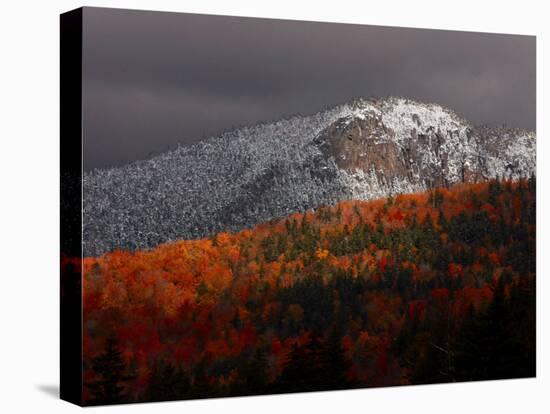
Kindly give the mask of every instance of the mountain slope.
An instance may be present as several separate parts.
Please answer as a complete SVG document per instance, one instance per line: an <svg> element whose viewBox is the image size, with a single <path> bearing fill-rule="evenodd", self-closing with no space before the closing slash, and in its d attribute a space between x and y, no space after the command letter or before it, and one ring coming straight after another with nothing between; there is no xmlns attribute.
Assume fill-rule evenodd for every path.
<svg viewBox="0 0 550 414"><path fill-rule="evenodd" d="M231 131L189 147L181 147L148 160L139 161L122 167L85 173L83 184L83 218L84 252L85 256L98 255L116 248L132 249L153 247L168 240L203 237L223 230L237 230L278 217L347 199L369 199L397 193L418 191L433 186L443 186L462 181L474 182L498 175L513 178L529 175L535 171L535 134L526 131L476 128L453 112L438 105L420 103L401 98L388 98L377 100L355 100L309 116L297 117Z"/></svg>

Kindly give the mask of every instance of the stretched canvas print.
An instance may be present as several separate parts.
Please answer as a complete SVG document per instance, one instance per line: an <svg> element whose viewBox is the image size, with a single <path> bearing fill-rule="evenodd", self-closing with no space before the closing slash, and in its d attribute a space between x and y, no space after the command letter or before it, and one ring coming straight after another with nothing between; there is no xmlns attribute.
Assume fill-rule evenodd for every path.
<svg viewBox="0 0 550 414"><path fill-rule="evenodd" d="M61 15L61 397L80 406L531 377L536 375L535 321L536 257L535 36L525 36L94 8L82 8Z"/></svg>

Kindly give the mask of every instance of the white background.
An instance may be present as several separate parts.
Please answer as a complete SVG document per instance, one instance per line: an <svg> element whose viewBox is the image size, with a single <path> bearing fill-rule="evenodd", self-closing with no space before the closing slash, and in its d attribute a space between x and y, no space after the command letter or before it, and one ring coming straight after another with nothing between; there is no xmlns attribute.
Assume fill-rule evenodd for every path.
<svg viewBox="0 0 550 414"><path fill-rule="evenodd" d="M58 413L73 412L80 409L57 399L59 370L58 307L59 168L59 65L59 13L84 5L78 1L12 1L2 3L0 10L0 210L0 411L4 413ZM544 1L400 1L321 1L275 0L271 1L211 0L176 1L158 0L98 1L88 0L85 5L278 18L527 34L537 34L537 89L538 185L538 379L448 385L418 386L338 392L148 404L100 408L112 412L196 412L207 413L260 412L264 413L325 412L415 412L430 413L501 412L505 413L544 412L550 410L550 388L548 360L548 314L550 295L546 279L548 267L548 164L544 167L544 158L549 149L543 132L550 129L544 116L550 81L543 82L550 68L548 20L544 20Z"/></svg>

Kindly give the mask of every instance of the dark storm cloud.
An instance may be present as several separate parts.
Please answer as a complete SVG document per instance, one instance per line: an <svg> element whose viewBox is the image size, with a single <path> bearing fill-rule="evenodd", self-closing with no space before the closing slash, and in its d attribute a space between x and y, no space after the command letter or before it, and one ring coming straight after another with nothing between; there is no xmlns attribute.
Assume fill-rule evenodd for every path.
<svg viewBox="0 0 550 414"><path fill-rule="evenodd" d="M123 164L182 144L186 145L235 126L273 120L296 113L309 113L357 97L400 95L423 101L436 102L454 109L474 123L501 124L530 129L535 129L535 37L305 22L86 8L84 14L84 143L86 169Z"/></svg>

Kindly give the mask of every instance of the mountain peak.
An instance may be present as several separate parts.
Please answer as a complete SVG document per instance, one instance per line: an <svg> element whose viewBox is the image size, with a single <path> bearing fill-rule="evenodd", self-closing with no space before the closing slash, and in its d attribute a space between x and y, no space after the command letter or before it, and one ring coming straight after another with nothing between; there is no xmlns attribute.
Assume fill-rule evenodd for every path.
<svg viewBox="0 0 550 414"><path fill-rule="evenodd" d="M499 175L514 179L535 173L535 134L511 129L476 128L453 111L436 104L427 104L400 97L358 98L309 116L299 116L227 132L189 147L184 147L121 167L85 173L83 183L84 201L84 250L86 255L96 255L118 248L149 248L170 240L203 237L215 232L242 229L275 218L348 199L371 199L398 193L419 191L436 186L449 186L458 182L474 182Z"/></svg>

